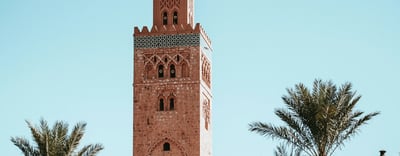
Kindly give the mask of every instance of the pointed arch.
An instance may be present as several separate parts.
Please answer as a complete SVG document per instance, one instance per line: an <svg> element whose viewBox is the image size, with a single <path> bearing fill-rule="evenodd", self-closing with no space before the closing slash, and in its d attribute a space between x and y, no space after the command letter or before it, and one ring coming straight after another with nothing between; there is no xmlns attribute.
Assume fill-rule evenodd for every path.
<svg viewBox="0 0 400 156"><path fill-rule="evenodd" d="M169 102L169 111L174 111L176 108L176 100L175 96L171 96L168 98Z"/></svg>
<svg viewBox="0 0 400 156"><path fill-rule="evenodd" d="M185 62L183 62L181 66L182 66L181 70L181 74L183 78L189 77L189 68L187 63Z"/></svg>
<svg viewBox="0 0 400 156"><path fill-rule="evenodd" d="M178 24L178 12L176 11L174 11L173 16L173 24L176 25Z"/></svg>
<svg viewBox="0 0 400 156"><path fill-rule="evenodd" d="M168 25L168 14L165 10L162 15L163 26L164 25Z"/></svg>
<svg viewBox="0 0 400 156"><path fill-rule="evenodd" d="M170 106L169 106L171 111L175 110L175 98L170 98Z"/></svg>
<svg viewBox="0 0 400 156"><path fill-rule="evenodd" d="M159 98L159 111L164 111L165 110L164 99L163 98Z"/></svg>
<svg viewBox="0 0 400 156"><path fill-rule="evenodd" d="M157 70L158 74L158 78L163 78L164 76L164 67L161 63L159 66L158 64Z"/></svg>
<svg viewBox="0 0 400 156"><path fill-rule="evenodd" d="M186 152L182 146L183 145L181 145L173 140L169 138L164 138L152 145L148 150L148 156L158 156L157 153L158 152L172 152L176 151L176 153L180 153L176 156L188 156ZM163 151L164 146L167 142L170 146L170 151ZM160 151L158 151L158 150L162 150ZM157 150L156 152L156 148Z"/></svg>
<svg viewBox="0 0 400 156"><path fill-rule="evenodd" d="M169 69L170 73L169 71L170 78L175 78L176 76L176 71L174 63L173 65L172 63L169 67Z"/></svg>

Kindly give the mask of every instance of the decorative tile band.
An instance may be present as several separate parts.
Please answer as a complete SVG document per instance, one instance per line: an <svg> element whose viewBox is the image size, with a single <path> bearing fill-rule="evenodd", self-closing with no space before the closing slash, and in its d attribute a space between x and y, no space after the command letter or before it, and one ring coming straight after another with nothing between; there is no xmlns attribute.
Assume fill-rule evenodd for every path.
<svg viewBox="0 0 400 156"><path fill-rule="evenodd" d="M150 36L135 36L134 39L134 48L169 48L173 47L192 46L199 46L200 44L200 34L178 34L174 35L170 35Z"/></svg>

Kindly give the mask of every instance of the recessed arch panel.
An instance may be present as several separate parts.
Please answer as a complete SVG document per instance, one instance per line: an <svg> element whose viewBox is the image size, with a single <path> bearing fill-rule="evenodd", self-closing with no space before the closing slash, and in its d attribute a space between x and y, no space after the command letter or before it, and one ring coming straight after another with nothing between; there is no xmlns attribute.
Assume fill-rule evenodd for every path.
<svg viewBox="0 0 400 156"><path fill-rule="evenodd" d="M152 145L148 152L147 156L188 156L185 151L183 147L176 142L169 138L165 138ZM165 150L165 149L168 145L169 146L169 150Z"/></svg>

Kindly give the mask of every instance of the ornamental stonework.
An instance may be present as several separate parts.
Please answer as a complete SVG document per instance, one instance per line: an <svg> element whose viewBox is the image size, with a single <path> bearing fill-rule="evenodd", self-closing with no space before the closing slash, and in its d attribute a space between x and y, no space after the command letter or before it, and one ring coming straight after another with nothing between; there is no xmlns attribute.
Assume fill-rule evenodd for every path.
<svg viewBox="0 0 400 156"><path fill-rule="evenodd" d="M204 82L209 86L207 87L211 87L211 65L207 57L208 56L202 55L201 62L202 60L202 78Z"/></svg>
<svg viewBox="0 0 400 156"><path fill-rule="evenodd" d="M160 5L162 9L166 8L171 9L171 8L175 7L179 8L181 1L182 0L160 0Z"/></svg>
<svg viewBox="0 0 400 156"><path fill-rule="evenodd" d="M211 45L211 41L200 24L194 24L194 8L193 0L153 0L153 25L149 27L145 26L142 28L134 27L133 40L134 61L133 84L133 156L212 156L212 115L211 68L212 64L211 57L212 50Z"/></svg>
<svg viewBox="0 0 400 156"><path fill-rule="evenodd" d="M210 129L209 128L210 122L210 108L211 110L210 106L211 108L210 103L210 101L207 97L203 102L203 113L204 121L205 125L204 125L206 130Z"/></svg>
<svg viewBox="0 0 400 156"><path fill-rule="evenodd" d="M195 46L199 46L200 44L200 34L174 34L172 35L149 36L136 36L134 39L134 48L165 48L180 47Z"/></svg>
<svg viewBox="0 0 400 156"><path fill-rule="evenodd" d="M149 53L143 55L144 63L145 67L147 65L151 65L155 67L157 65L161 64L165 65L174 64L189 63L190 55L189 53L173 53L167 54L169 53Z"/></svg>
<svg viewBox="0 0 400 156"><path fill-rule="evenodd" d="M171 71L171 66L173 66L176 75L175 78L176 79L189 77L190 73L190 53L181 52L181 53L177 52L179 53L148 53L143 55L143 56L145 71L144 70L146 80L153 80L157 78L157 67L161 65L166 68L165 69L165 77L171 77L170 72L167 71Z"/></svg>

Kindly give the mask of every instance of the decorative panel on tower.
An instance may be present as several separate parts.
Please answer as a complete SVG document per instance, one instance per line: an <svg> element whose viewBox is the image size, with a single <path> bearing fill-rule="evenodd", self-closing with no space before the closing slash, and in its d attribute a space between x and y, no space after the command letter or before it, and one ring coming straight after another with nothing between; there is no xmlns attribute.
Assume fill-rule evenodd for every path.
<svg viewBox="0 0 400 156"><path fill-rule="evenodd" d="M153 0L153 25L150 29L146 26L141 29L135 26L134 33L134 64L133 91L134 95L133 152L134 156L212 156L212 117L211 113L212 107L212 96L211 89L212 85L211 72L212 67L211 56L212 51L211 42L200 24L194 24L194 9L193 0Z"/></svg>

